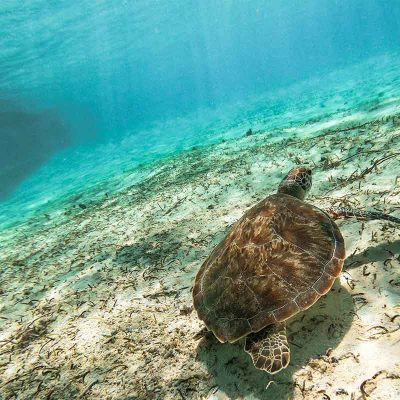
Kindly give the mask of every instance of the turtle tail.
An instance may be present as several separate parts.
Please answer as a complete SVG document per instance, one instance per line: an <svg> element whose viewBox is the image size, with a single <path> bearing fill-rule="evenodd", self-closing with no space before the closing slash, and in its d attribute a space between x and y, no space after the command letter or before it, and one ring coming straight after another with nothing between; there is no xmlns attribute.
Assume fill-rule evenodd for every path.
<svg viewBox="0 0 400 400"><path fill-rule="evenodd" d="M399 224L400 224L400 218L397 218L388 214L382 213L383 212L365 211L342 207L331 207L324 210L332 219L340 219L355 218L362 221L373 220L384 220Z"/></svg>

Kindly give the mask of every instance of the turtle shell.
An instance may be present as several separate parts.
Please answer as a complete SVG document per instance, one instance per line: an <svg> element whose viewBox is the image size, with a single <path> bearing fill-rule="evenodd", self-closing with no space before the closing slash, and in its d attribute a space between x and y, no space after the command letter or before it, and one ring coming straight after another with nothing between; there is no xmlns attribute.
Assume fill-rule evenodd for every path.
<svg viewBox="0 0 400 400"><path fill-rule="evenodd" d="M284 320L309 307L331 288L335 279L341 272L345 256L345 251L343 238L337 226L325 212L294 197L283 194L276 194L268 197L247 211L244 215L231 229L221 243L217 245L201 267L196 277L193 289L193 301L199 317L221 342L233 342L252 332L257 332L266 326Z"/></svg>

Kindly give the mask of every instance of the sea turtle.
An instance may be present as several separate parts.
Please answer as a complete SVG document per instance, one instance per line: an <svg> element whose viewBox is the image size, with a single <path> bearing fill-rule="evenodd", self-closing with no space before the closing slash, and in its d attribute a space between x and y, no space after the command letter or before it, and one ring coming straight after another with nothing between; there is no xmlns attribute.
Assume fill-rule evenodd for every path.
<svg viewBox="0 0 400 400"><path fill-rule="evenodd" d="M273 374L286 367L290 359L290 351L286 333L285 320L313 305L319 298L330 290L336 277L341 273L345 257L345 248L343 238L333 219L353 217L364 220L371 219L384 219L400 224L400 219L381 213L339 208L320 209L303 201L312 184L311 169L304 167L298 167L291 170L282 181L276 194L270 195L247 211L215 248L202 265L196 277L193 289L193 303L199 317L220 342L235 342L245 337L245 351L249 353L256 367Z"/></svg>

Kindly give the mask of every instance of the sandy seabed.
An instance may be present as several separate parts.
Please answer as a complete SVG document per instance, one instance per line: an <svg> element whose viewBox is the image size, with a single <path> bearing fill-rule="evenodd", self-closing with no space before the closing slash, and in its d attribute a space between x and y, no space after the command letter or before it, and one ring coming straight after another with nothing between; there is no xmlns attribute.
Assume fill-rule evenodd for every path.
<svg viewBox="0 0 400 400"><path fill-rule="evenodd" d="M307 201L321 207L332 205L384 211L400 216L400 115L397 102L375 106L366 114L312 121L284 132L256 130L240 138L193 149L142 167L143 180L113 194L104 193L94 201L82 203L78 196L65 202L62 209L54 209L2 233L0 282L0 399L7 399L279 399L400 399L400 227L386 222L346 220L337 222L344 236L348 255L343 272L330 292L308 310L289 321L288 328L292 359L288 369L274 376L255 369L248 354L243 351L243 343L220 344L212 337L194 338L203 325L192 308L191 289L194 278L202 262L244 211L266 196L275 192L280 181L289 169L296 165L308 165L313 168L314 184Z"/></svg>

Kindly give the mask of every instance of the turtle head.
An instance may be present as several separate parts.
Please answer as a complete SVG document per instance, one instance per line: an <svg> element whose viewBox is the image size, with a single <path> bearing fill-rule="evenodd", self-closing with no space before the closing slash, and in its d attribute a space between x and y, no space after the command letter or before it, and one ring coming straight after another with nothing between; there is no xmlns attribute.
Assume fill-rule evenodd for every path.
<svg viewBox="0 0 400 400"><path fill-rule="evenodd" d="M280 184L278 189L278 193L282 193L293 196L301 200L303 200L312 186L312 172L310 168L304 167L297 167L289 171L289 172Z"/></svg>

